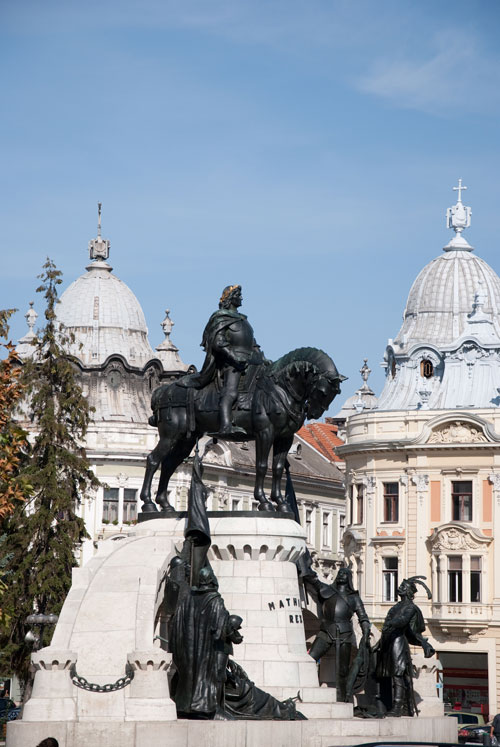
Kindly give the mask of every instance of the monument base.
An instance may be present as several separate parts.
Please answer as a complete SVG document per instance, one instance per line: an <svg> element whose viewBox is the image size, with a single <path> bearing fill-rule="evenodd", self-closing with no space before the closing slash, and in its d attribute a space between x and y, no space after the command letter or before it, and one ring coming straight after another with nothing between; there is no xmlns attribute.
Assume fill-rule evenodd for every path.
<svg viewBox="0 0 500 747"><path fill-rule="evenodd" d="M167 671L172 656L158 645L163 582L170 560L182 545L185 519L173 517L149 519L137 526L133 536L107 540L84 568L75 569L73 584L59 618L51 645L32 656L36 672L32 696L25 706L23 720L7 724L7 747L33 747L46 737L55 737L61 747L150 747L170 744L179 747L198 747L201 743L216 747L258 747L270 743L277 747L329 747L377 741L456 741L456 721L448 718L427 718L371 720L352 719L352 704L337 703L335 688L319 687L316 662L307 654L302 614L303 606L294 562L306 548L303 529L291 519L262 516L210 516L212 540L209 557L217 577L227 609L243 618L243 643L235 647L235 658L257 686L281 700L301 694L297 707L309 720L292 722L270 721L177 721L175 705L169 695ZM101 686L123 680L126 672L133 671L133 677L121 687L101 692L75 685L75 667L79 677Z"/></svg>
<svg viewBox="0 0 500 747"><path fill-rule="evenodd" d="M345 745L357 745L368 742L410 741L415 745L428 742L457 742L457 727L454 719L441 717L437 718L388 718L381 720L342 719L320 719L292 722L268 721L174 721L158 723L97 721L93 722L68 722L34 723L19 721L10 722L7 726L7 743L9 747L29 747L50 736L56 738L62 747L150 747L154 745L174 745L178 747L198 747L203 744L213 747L261 747L265 744L271 744L275 747L339 747Z"/></svg>

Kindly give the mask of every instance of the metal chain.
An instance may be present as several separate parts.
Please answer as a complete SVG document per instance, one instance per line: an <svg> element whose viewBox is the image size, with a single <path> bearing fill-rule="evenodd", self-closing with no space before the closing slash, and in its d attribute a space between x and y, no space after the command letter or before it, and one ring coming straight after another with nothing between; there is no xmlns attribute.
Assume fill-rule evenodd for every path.
<svg viewBox="0 0 500 747"><path fill-rule="evenodd" d="M85 678L77 674L75 664L72 665L70 669L70 675L74 685L82 689L93 692L112 692L122 689L131 683L134 677L134 671L131 665L127 662L125 676L120 678L115 682L110 684L100 685L90 682Z"/></svg>

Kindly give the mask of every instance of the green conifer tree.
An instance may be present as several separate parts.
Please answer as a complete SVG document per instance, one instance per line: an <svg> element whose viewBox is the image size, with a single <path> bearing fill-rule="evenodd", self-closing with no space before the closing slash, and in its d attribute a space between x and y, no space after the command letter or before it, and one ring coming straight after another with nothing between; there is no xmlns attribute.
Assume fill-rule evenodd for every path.
<svg viewBox="0 0 500 747"><path fill-rule="evenodd" d="M39 334L32 360L25 363L23 377L27 392L27 407L33 430L31 450L22 474L32 487L32 497L23 505L17 506L11 516L4 520L4 541L0 549L4 560L3 577L7 587L3 595L3 603L10 615L9 624L0 627L0 670L15 672L30 690L30 648L24 640L27 632L26 617L33 613L59 613L71 585L71 571L76 564L75 551L86 536L84 521L76 513L77 506L99 483L87 461L83 444L90 419L90 409L77 380L75 365L66 351L71 340L56 320L57 286L62 282L61 275L52 261L48 259L40 276L42 282L37 291L43 293L46 301L45 326ZM54 628L45 626L39 646L49 645Z"/></svg>

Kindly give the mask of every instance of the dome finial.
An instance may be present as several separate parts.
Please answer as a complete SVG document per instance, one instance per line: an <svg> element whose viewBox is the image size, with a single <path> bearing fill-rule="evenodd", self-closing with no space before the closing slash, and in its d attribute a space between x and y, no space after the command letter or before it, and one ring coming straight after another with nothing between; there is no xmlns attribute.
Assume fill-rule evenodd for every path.
<svg viewBox="0 0 500 747"><path fill-rule="evenodd" d="M29 303L29 309L25 315L25 317L28 327L29 331L27 335L34 336L33 328L34 328L38 316L37 312L33 308L35 302L31 301Z"/></svg>
<svg viewBox="0 0 500 747"><path fill-rule="evenodd" d="M165 340L163 341L164 349L176 349L171 340L170 341L170 336L174 323L169 317L170 311L168 308L165 312L166 316L161 325L165 336Z"/></svg>
<svg viewBox="0 0 500 747"><path fill-rule="evenodd" d="M98 215L97 238L93 239L88 243L90 260L107 260L109 256L110 241L101 237L101 219L102 203L98 201Z"/></svg>
<svg viewBox="0 0 500 747"><path fill-rule="evenodd" d="M462 191L468 188L462 185L462 180L460 177L458 181L458 186L454 186L453 190L458 192L458 196L457 203L453 206L448 208L446 213L447 227L455 231L455 237L444 247L444 251L453 251L459 250L472 251L473 248L462 235L463 230L469 227L471 222L471 208L462 204Z"/></svg>
<svg viewBox="0 0 500 747"><path fill-rule="evenodd" d="M165 371L185 371L189 368L181 360L177 348L172 341L170 337L174 323L170 317L170 310L167 308L165 319L160 323L166 338L155 348L162 363Z"/></svg>
<svg viewBox="0 0 500 747"><path fill-rule="evenodd" d="M32 357L35 351L35 346L37 339L34 329L38 315L34 308L34 301L29 301L29 308L25 315L24 314L28 328L28 332L19 340L16 348L16 352L19 357L24 360Z"/></svg>
<svg viewBox="0 0 500 747"><path fill-rule="evenodd" d="M360 372L363 382L362 391L371 391L368 385L368 379L371 373L371 369L369 367L367 363L368 359L364 359L364 363L360 370Z"/></svg>

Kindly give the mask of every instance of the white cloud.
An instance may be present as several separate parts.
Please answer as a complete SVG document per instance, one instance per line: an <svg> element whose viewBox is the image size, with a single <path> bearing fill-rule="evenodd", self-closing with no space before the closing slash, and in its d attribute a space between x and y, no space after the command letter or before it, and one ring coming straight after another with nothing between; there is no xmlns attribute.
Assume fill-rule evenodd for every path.
<svg viewBox="0 0 500 747"><path fill-rule="evenodd" d="M361 91L378 96L399 107L417 109L441 115L448 110L480 111L496 108L500 100L500 67L498 58L490 59L476 38L472 38L457 28L434 36L431 42L431 49L424 58L398 56L375 60L371 70L358 78L356 84Z"/></svg>

